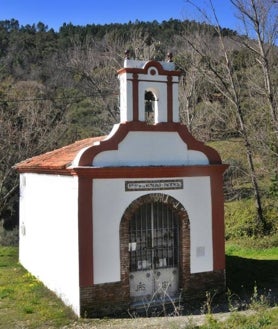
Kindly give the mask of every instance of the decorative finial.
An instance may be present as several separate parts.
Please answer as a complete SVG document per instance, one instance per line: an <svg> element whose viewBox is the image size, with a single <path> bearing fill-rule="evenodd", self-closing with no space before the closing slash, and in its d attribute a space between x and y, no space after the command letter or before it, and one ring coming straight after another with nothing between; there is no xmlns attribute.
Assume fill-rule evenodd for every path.
<svg viewBox="0 0 278 329"><path fill-rule="evenodd" d="M170 51L167 55L168 59L168 62L173 62L173 55Z"/></svg>
<svg viewBox="0 0 278 329"><path fill-rule="evenodd" d="M125 59L130 59L130 51L127 49L125 52Z"/></svg>

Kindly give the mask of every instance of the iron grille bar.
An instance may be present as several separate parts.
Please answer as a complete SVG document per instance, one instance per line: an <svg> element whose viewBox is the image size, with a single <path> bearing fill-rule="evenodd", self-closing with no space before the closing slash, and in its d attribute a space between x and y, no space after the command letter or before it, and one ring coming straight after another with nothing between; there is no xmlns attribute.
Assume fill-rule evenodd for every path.
<svg viewBox="0 0 278 329"><path fill-rule="evenodd" d="M178 226L178 219L176 214L172 208L160 202L143 204L133 216L130 222L130 242L132 246L130 250L130 271L140 271L148 269L165 268L174 267L178 266L179 235Z"/></svg>

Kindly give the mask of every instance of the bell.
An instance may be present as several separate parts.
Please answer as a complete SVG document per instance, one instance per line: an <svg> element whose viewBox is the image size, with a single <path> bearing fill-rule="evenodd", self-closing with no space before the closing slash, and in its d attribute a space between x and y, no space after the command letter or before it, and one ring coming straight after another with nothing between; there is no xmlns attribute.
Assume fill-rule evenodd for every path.
<svg viewBox="0 0 278 329"><path fill-rule="evenodd" d="M150 114L154 112L154 108L153 107L155 99L153 93L150 91L145 91L145 112L148 117L149 117Z"/></svg>
<svg viewBox="0 0 278 329"><path fill-rule="evenodd" d="M153 108L153 101L149 100L145 100L145 111L148 115L154 111Z"/></svg>

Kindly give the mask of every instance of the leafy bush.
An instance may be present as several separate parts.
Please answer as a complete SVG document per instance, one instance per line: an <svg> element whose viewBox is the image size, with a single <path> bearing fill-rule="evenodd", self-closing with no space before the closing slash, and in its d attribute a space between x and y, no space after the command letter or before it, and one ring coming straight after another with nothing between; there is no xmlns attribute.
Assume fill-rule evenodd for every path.
<svg viewBox="0 0 278 329"><path fill-rule="evenodd" d="M258 231L256 219L256 211L253 199L244 199L231 202L225 203L225 212L226 232L225 236L226 240L243 238L250 237L255 237ZM272 244L277 239L278 227L278 220L277 216L278 212L278 206L275 200L267 199L269 200L264 201L264 214L266 222L267 231L268 235L267 235L265 240L273 238ZM276 246L276 242L275 245L271 244L271 246Z"/></svg>
<svg viewBox="0 0 278 329"><path fill-rule="evenodd" d="M270 179L270 181L269 194L274 197L278 197L278 174L273 175Z"/></svg>
<svg viewBox="0 0 278 329"><path fill-rule="evenodd" d="M231 202L225 204L225 209L226 231L226 238L227 240L236 238L240 238L254 235L256 227L255 218L256 214L255 213L255 209L251 200L241 200L237 201Z"/></svg>

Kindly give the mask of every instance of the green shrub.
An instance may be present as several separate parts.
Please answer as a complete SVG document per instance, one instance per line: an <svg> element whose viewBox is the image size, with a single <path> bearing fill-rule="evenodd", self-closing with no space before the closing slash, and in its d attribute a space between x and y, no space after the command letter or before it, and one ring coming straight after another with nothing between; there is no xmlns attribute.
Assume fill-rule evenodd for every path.
<svg viewBox="0 0 278 329"><path fill-rule="evenodd" d="M249 237L253 237L257 235L259 230L257 226L256 219L256 211L254 201L253 199L244 199L225 203L225 214L226 232L225 234L226 240L244 238ZM264 216L266 221L267 237L274 236L274 240L277 239L278 227L278 220L277 216L278 212L278 205L276 199L268 199L263 201Z"/></svg>
<svg viewBox="0 0 278 329"><path fill-rule="evenodd" d="M236 238L240 238L254 235L256 228L255 220L256 215L255 213L255 209L251 200L245 200L241 200L227 203L225 205L225 211L226 233L226 238L227 240Z"/></svg>
<svg viewBox="0 0 278 329"><path fill-rule="evenodd" d="M273 175L270 179L270 183L269 192L270 196L275 197L277 198L278 196L278 175L276 172L275 175Z"/></svg>

